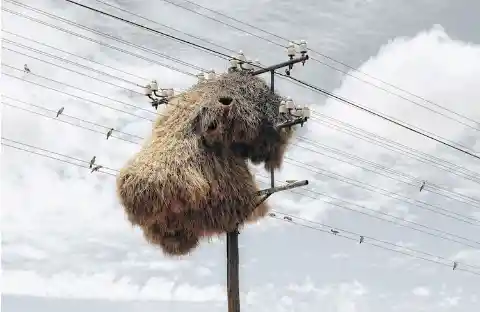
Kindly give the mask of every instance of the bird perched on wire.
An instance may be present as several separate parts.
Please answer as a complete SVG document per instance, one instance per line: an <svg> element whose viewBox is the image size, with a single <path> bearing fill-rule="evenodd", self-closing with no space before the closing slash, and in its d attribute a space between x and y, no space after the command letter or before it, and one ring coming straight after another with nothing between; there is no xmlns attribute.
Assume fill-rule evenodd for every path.
<svg viewBox="0 0 480 312"><path fill-rule="evenodd" d="M419 191L421 192L424 188L426 183L424 180L421 186Z"/></svg>
<svg viewBox="0 0 480 312"><path fill-rule="evenodd" d="M339 231L332 229L331 228L331 232L335 235L336 235L340 232Z"/></svg>
<svg viewBox="0 0 480 312"><path fill-rule="evenodd" d="M360 236L360 240L359 243L361 244L364 240L364 236Z"/></svg>
<svg viewBox="0 0 480 312"><path fill-rule="evenodd" d="M291 217L288 216L284 216L284 219L288 221L293 221Z"/></svg>
<svg viewBox="0 0 480 312"><path fill-rule="evenodd" d="M24 70L26 73L30 73L31 72L28 66L26 65L28 64L24 64Z"/></svg>
<svg viewBox="0 0 480 312"><path fill-rule="evenodd" d="M61 107L57 112L56 117L58 118L59 115L63 113L64 109L64 107Z"/></svg>
<svg viewBox="0 0 480 312"><path fill-rule="evenodd" d="M272 217L276 217L275 213L269 213L269 216Z"/></svg>
<svg viewBox="0 0 480 312"><path fill-rule="evenodd" d="M94 172L97 171L103 167L104 166L98 165L94 167L93 167L91 171L92 174Z"/></svg>
<svg viewBox="0 0 480 312"><path fill-rule="evenodd" d="M96 156L92 156L94 157L90 160L89 167L90 168L92 168L95 162L96 158Z"/></svg>
<svg viewBox="0 0 480 312"><path fill-rule="evenodd" d="M457 268L458 264L457 262L454 262L453 266L453 270L455 270Z"/></svg>
<svg viewBox="0 0 480 312"><path fill-rule="evenodd" d="M114 129L115 128L111 128L107 133L106 139L108 140L110 136L111 136Z"/></svg>

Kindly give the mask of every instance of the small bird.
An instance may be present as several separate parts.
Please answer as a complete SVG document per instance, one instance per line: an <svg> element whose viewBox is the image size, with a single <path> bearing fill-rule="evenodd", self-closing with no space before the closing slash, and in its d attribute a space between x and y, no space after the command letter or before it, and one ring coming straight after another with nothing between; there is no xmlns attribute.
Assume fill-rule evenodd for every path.
<svg viewBox="0 0 480 312"><path fill-rule="evenodd" d="M107 133L106 139L108 140L110 136L111 136L114 129L115 128L111 128Z"/></svg>
<svg viewBox="0 0 480 312"><path fill-rule="evenodd" d="M90 162L89 167L90 168L92 168L95 162L96 158L96 156L93 156L93 157Z"/></svg>
<svg viewBox="0 0 480 312"><path fill-rule="evenodd" d="M288 216L284 216L284 219L288 221L293 221L291 217Z"/></svg>
<svg viewBox="0 0 480 312"><path fill-rule="evenodd" d="M91 173L94 173L92 172L97 171L103 167L104 166L98 165L96 166L93 168L92 167Z"/></svg>
<svg viewBox="0 0 480 312"><path fill-rule="evenodd" d="M426 183L425 182L424 180L420 188L420 193L424 188Z"/></svg>
<svg viewBox="0 0 480 312"><path fill-rule="evenodd" d="M286 183L290 184L293 183L297 182L297 180L286 180Z"/></svg>
<svg viewBox="0 0 480 312"><path fill-rule="evenodd" d="M276 217L275 213L269 213L269 216L272 217Z"/></svg>
<svg viewBox="0 0 480 312"><path fill-rule="evenodd" d="M61 107L57 112L56 117L58 118L59 115L63 113L64 109L64 107Z"/></svg>
<svg viewBox="0 0 480 312"><path fill-rule="evenodd" d="M453 266L453 270L455 270L457 268L458 264L457 262L454 262Z"/></svg>
<svg viewBox="0 0 480 312"><path fill-rule="evenodd" d="M339 231L332 229L331 228L331 232L335 235L336 235L340 232Z"/></svg>
<svg viewBox="0 0 480 312"><path fill-rule="evenodd" d="M26 65L28 64L24 64L24 70L26 73L30 73L31 72L28 66Z"/></svg>
<svg viewBox="0 0 480 312"><path fill-rule="evenodd" d="M361 244L364 240L364 236L360 236L360 240L359 243Z"/></svg>

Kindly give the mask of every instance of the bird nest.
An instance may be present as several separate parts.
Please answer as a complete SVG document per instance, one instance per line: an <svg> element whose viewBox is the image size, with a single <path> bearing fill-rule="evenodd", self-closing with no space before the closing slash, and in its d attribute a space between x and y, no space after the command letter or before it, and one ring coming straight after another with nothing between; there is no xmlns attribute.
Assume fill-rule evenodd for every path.
<svg viewBox="0 0 480 312"><path fill-rule="evenodd" d="M258 188L247 164L249 160L255 164L264 163L266 169L279 168L291 133L290 129L278 129L274 126L282 120L279 114L280 96L271 92L269 87L263 80L248 73L237 72L224 74L215 79L198 83L185 92L171 99L168 104L169 110L165 116L160 116L155 123L150 137L139 151L121 170L117 178L117 192L130 222L141 227L148 241L160 246L167 255L181 255L189 253L197 246L201 238L232 231L248 222L257 220L266 215L268 208L265 203L258 204L259 198L255 194Z"/></svg>

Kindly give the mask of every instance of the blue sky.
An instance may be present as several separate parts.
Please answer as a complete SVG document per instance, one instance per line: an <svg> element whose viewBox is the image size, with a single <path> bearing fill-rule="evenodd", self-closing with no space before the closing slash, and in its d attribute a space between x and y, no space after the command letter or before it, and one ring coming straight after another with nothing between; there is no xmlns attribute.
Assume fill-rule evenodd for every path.
<svg viewBox="0 0 480 312"><path fill-rule="evenodd" d="M155 311L162 308L198 311L225 310L225 241L222 237L203 243L192 255L178 259L165 258L157 247L147 245L139 230L130 226L115 196L115 178L2 146L1 168L2 260L2 300L5 311L52 311L96 309L107 311ZM345 230L419 250L468 265L480 267L479 237L480 201L478 186L480 162L339 102L278 79L278 92L312 108L315 117L298 132L298 140L289 148L287 161L276 179L308 179L310 184L296 193L284 192L269 200L273 209ZM286 1L206 1L197 2L287 38L306 39L312 48L430 101L423 101L386 84L381 87L421 104L424 108L313 61L294 69L293 75L363 105L463 145L473 151L480 151L478 125L470 120L479 121L480 40L475 13L480 10L478 1L372 1L305 1L301 5ZM270 218L247 227L240 236L242 309L261 311L267 306L276 311L309 311L320 306L325 311L351 312L372 311L469 311L478 305L478 275L445 267ZM152 123L131 114L153 119L155 114L129 105L150 109L147 98L125 89L143 92L138 86L156 78L161 86L181 90L195 82L195 78L159 66L160 62L197 74L195 70L134 47L122 44L5 1L1 6L143 56L144 60L2 11L2 29L52 46L111 67L95 64L4 32L2 46L2 73L75 95L71 97L3 74L1 102L52 116L51 112L12 100L6 96L56 111L65 106L63 119L105 133L105 129L79 122L67 116L77 117L141 137L148 136ZM86 160L96 155L98 163L118 170L140 146L43 117L2 104L2 137ZM268 64L286 59L282 48L159 0L107 2L235 51L242 49L247 56ZM21 1L19 2L207 69L226 70L228 63L211 55L58 0ZM409 147L464 168L421 162L398 151L384 148L351 135L340 121ZM358 213L362 211L391 220L381 212L456 235L446 240ZM182 34L105 6L98 0L79 1L188 39ZM385 167L375 173L333 158L352 162L352 155ZM18 46L19 43L110 74L110 77ZM380 85L375 79L313 54L315 58L366 81ZM442 209L470 218L472 225L431 211ZM441 195L471 197L466 204L435 193L432 184L444 186ZM285 45L281 40L252 28L247 30ZM332 173L361 182L355 185L332 177ZM438 111L468 124L471 128L431 111ZM257 179L262 186L266 175L259 166ZM125 113L94 105L93 101L131 113ZM105 83L65 69L65 67L109 82ZM466 119L439 108L437 104L471 119ZM422 180L427 181L426 191L418 192ZM22 54L26 54L54 64L44 63ZM387 167L405 175L392 175ZM22 72L26 63L32 74ZM191 5L196 11L214 16ZM125 139L139 140L116 133Z"/></svg>

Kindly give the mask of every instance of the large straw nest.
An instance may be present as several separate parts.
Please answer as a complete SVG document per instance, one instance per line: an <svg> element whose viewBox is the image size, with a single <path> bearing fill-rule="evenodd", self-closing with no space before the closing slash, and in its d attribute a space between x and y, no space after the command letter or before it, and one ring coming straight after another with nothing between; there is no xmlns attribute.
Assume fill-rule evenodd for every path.
<svg viewBox="0 0 480 312"><path fill-rule="evenodd" d="M257 187L247 165L248 159L255 163L264 163L267 169L280 167L284 151L291 134L289 130L276 130L274 125L281 121L278 112L280 97L271 93L268 86L260 79L244 73L228 73L214 80L194 85L190 90L172 99L169 103L170 108L165 116L160 116L153 127L151 136L140 150L121 170L117 178L117 191L130 222L141 227L148 241L161 247L167 255L184 255L196 247L201 237L232 231L246 222L254 221L264 216L269 211L265 203L258 205Z"/></svg>

